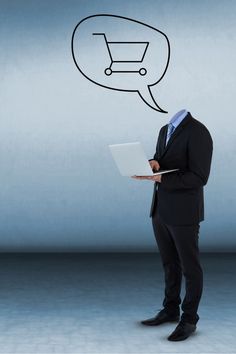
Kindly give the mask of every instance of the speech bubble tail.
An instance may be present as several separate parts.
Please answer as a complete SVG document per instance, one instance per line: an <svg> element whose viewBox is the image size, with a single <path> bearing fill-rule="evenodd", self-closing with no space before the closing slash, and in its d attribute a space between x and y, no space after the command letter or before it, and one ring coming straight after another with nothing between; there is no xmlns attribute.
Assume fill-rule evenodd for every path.
<svg viewBox="0 0 236 354"><path fill-rule="evenodd" d="M168 113L168 112L164 110L159 106L154 98L150 88L151 87L147 86L147 89L139 91L138 92L139 95L144 102L151 108L159 112L164 113Z"/></svg>

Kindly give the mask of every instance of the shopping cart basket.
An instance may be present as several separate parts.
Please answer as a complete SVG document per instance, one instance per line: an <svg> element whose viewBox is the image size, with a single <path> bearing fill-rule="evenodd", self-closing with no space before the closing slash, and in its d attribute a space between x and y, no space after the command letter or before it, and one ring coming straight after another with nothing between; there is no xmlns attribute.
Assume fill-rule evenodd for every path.
<svg viewBox="0 0 236 354"><path fill-rule="evenodd" d="M113 64L120 63L118 64L125 63L136 63L142 63L143 61L149 45L149 42L120 42L108 41L105 33L92 33L95 35L103 36L104 38L111 62L109 67L105 68L104 73L108 76L114 73L138 73L143 76L147 74L147 69L143 67L136 66L136 70L116 70L112 69ZM128 52L131 56L130 60L124 60L128 47ZM112 56L113 49L119 58L114 58L114 52ZM133 58L139 56L139 58Z"/></svg>

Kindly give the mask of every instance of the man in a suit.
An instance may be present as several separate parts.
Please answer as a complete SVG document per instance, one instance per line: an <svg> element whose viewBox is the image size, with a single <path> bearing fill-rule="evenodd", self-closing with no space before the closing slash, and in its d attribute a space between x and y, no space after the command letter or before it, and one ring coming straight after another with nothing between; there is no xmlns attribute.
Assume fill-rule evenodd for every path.
<svg viewBox="0 0 236 354"><path fill-rule="evenodd" d="M204 220L204 207L203 186L207 183L210 171L213 148L212 138L206 127L200 122L192 117L186 110L176 113L169 123L161 128L158 139L154 158L149 161L154 172L163 169L180 169L174 172L150 177L133 177L139 179L149 179L155 181L154 190L150 215L165 274L165 294L163 302L163 308L155 317L142 321L142 324L152 326L159 325L166 322L179 322L175 330L169 335L168 340L179 341L188 338L196 329L196 325L199 319L197 312L202 293L203 281L203 272L200 264L198 243L200 222ZM181 300L180 296L182 275L184 275L186 292L181 307L183 312L180 318L180 308Z"/></svg>

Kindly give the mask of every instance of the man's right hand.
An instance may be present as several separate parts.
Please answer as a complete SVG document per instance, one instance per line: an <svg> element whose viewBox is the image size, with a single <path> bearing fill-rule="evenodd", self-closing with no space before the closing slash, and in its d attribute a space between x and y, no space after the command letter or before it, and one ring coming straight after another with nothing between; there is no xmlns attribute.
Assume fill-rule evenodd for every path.
<svg viewBox="0 0 236 354"><path fill-rule="evenodd" d="M160 165L159 165L158 161L154 160L150 160L152 161L149 161L151 167L154 173L158 171L160 169Z"/></svg>

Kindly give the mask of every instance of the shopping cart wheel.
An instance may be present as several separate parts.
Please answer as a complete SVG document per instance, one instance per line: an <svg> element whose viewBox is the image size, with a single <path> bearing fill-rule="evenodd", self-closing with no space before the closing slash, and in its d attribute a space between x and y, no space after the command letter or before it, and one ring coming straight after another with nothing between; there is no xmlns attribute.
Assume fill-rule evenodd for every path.
<svg viewBox="0 0 236 354"><path fill-rule="evenodd" d="M106 68L105 71L104 71L107 76L110 76L112 74L112 70L110 68Z"/></svg>
<svg viewBox="0 0 236 354"><path fill-rule="evenodd" d="M143 76L147 74L147 70L145 68L140 68L139 73L139 74Z"/></svg>

